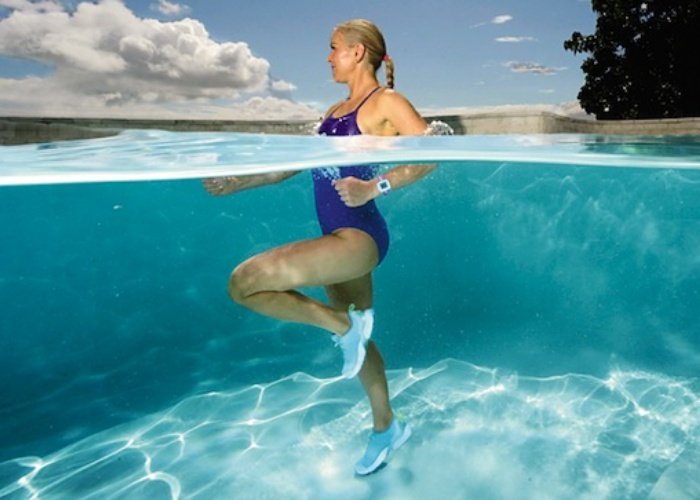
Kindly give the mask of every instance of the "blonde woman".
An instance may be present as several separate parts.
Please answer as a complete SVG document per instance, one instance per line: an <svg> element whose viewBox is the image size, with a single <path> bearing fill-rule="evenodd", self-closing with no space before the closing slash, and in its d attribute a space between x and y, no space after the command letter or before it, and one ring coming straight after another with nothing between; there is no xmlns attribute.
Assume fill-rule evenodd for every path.
<svg viewBox="0 0 700 500"><path fill-rule="evenodd" d="M384 220L373 199L415 182L430 172L435 166L399 166L378 177L375 167L365 166L314 169L312 173L317 213L323 236L281 246L251 257L235 268L229 280L229 293L234 301L256 312L282 320L309 324L330 332L336 344L342 349L344 361L342 375L348 379L358 375L370 401L373 418L373 429L366 452L354 467L357 474L366 475L378 469L391 453L403 444L411 435L411 427L395 419L390 405L384 363L376 344L370 341L373 322L372 272L386 256L389 244L389 234ZM332 34L328 59L335 82L347 85L348 97L329 108L319 129L319 134L337 136L366 134L380 136L423 135L428 126L405 97L393 90L393 62L387 53L383 35L373 23L365 20L352 20L336 26ZM228 177L204 180L205 187L212 195L223 195L283 180L298 172ZM330 305L322 303L295 291L306 286L325 286ZM387 87L380 86L376 73L383 62L386 68Z"/></svg>

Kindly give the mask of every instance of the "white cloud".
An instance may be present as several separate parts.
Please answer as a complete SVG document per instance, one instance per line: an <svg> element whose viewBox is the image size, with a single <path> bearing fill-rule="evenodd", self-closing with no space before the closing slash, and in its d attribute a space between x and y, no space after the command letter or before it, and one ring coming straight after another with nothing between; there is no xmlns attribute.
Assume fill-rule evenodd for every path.
<svg viewBox="0 0 700 500"><path fill-rule="evenodd" d="M274 80L271 85L271 89L276 92L290 92L295 90L298 88L294 84L287 82L283 80Z"/></svg>
<svg viewBox="0 0 700 500"><path fill-rule="evenodd" d="M506 14L500 15L493 18L487 22L481 22L470 26L470 28L474 28L484 26L490 24L503 24L512 20L513 18L511 15Z"/></svg>
<svg viewBox="0 0 700 500"><path fill-rule="evenodd" d="M268 120L283 119L315 119L320 118L321 114L318 110L302 104L271 96L265 97L256 96L243 103L236 105L231 108L230 113L240 119L246 119L257 120L264 119Z"/></svg>
<svg viewBox="0 0 700 500"><path fill-rule="evenodd" d="M544 75L552 75L567 68L562 67L560 68L547 67L538 63L526 62L510 61L503 64L513 72L520 73L530 73Z"/></svg>
<svg viewBox="0 0 700 500"><path fill-rule="evenodd" d="M183 4L173 3L166 0L159 0L159 4L152 4L151 9L159 12L164 15L169 16L181 16L189 14L191 10L189 6Z"/></svg>
<svg viewBox="0 0 700 500"><path fill-rule="evenodd" d="M0 114L15 116L82 117L141 118L182 119L184 117L191 119L234 120L264 120L317 119L320 115L319 111L310 106L274 97L256 96L241 102L215 102L207 99L185 100L176 100L165 102L144 98L126 106L112 105L110 101L119 102L126 97L121 93L117 92L110 96L96 96L86 95L79 98L74 92L52 80L32 77L19 80L0 78Z"/></svg>
<svg viewBox="0 0 700 500"><path fill-rule="evenodd" d="M197 20L189 19L167 22L136 17L120 0L103 0L98 3L81 2L70 12L58 2L46 1L33 3L25 0L0 0L0 5L11 9L10 15L0 20L0 54L37 61L55 68L54 72L45 78L0 79L0 111L14 110L18 113L65 113L70 115L105 114L112 116L131 110L135 113L158 112L169 113L182 105L185 116L190 116L194 107L212 113L211 101L235 102L245 95L274 92L275 86L289 92L295 88L293 84L280 80L271 83L268 60L254 56L245 42L217 42L211 39L205 27ZM306 107L290 103L286 109L294 115ZM254 102L250 105L259 110L262 104ZM234 108L243 113L247 107ZM231 107L223 107L222 112L230 111Z"/></svg>
<svg viewBox="0 0 700 500"><path fill-rule="evenodd" d="M512 16L505 14L507 15L501 15L494 17L491 21L492 24L503 24L507 22L512 20L513 18Z"/></svg>
<svg viewBox="0 0 700 500"><path fill-rule="evenodd" d="M9 8L7 9L28 12L26 11L43 12L49 12L62 11L64 9L60 2L52 0L37 1L33 2L28 0L0 0L0 7Z"/></svg>
<svg viewBox="0 0 700 500"><path fill-rule="evenodd" d="M265 59L254 57L246 43L240 42L217 43L212 40L202 24L192 19L169 22L138 18L118 0L105 0L98 4L80 3L74 13L62 11L42 12L30 11L14 12L0 23L0 53L7 55L39 61L56 67L55 77L80 86L82 91L92 94L128 90L136 99L142 92L154 92L154 83L163 88L155 90L167 98L179 94L183 97L230 96L238 92L259 90L267 84L269 64Z"/></svg>
<svg viewBox="0 0 700 500"><path fill-rule="evenodd" d="M528 36L517 36L519 37L511 36L502 36L504 37L499 37L494 40L502 43L518 43L532 41L536 41L536 38Z"/></svg>

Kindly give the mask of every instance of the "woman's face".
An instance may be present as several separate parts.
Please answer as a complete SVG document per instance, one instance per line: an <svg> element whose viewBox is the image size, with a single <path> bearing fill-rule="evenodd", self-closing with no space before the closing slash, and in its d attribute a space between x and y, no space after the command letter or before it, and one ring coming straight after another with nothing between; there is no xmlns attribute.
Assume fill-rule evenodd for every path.
<svg viewBox="0 0 700 500"><path fill-rule="evenodd" d="M355 47L349 47L346 42L341 32L335 30L331 39L331 50L327 59L331 66L333 77L336 82L341 83L347 82L352 71L356 67L355 56Z"/></svg>

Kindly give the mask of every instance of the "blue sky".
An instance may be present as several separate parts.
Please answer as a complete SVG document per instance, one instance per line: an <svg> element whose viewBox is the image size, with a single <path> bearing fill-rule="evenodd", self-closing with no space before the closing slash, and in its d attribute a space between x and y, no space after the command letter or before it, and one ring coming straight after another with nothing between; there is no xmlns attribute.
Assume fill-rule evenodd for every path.
<svg viewBox="0 0 700 500"><path fill-rule="evenodd" d="M0 115L42 115L225 118L301 118L314 116L345 95L345 88L332 82L326 58L331 30L337 22L358 17L370 18L381 27L396 65L396 87L422 111L514 105L564 105L571 108L584 78L580 68L582 57L563 51L563 43L573 32L592 33L596 22L588 0L356 0L350 3L333 0L258 0L254 1L194 0L183 2L160 0L102 0L94 2L47 0L0 0Z"/></svg>

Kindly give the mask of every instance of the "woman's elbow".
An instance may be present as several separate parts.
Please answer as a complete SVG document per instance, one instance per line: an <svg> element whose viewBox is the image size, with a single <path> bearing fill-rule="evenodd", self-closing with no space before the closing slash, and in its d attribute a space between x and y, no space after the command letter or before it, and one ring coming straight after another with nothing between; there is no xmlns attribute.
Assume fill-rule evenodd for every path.
<svg viewBox="0 0 700 500"><path fill-rule="evenodd" d="M423 171L422 175L425 176L429 174L435 170L438 166L438 164L429 164L423 166Z"/></svg>

